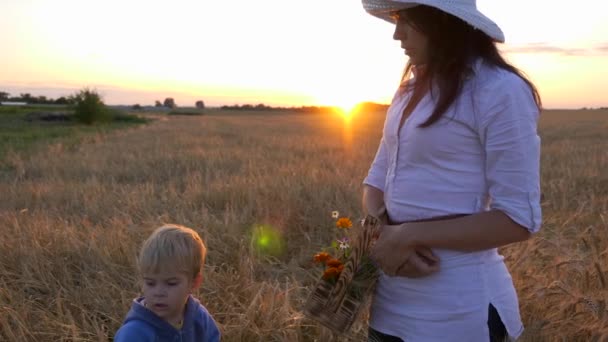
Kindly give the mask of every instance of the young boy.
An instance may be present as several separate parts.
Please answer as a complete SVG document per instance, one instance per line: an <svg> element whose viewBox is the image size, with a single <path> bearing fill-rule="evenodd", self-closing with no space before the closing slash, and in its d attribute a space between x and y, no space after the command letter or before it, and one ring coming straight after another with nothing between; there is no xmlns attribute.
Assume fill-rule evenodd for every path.
<svg viewBox="0 0 608 342"><path fill-rule="evenodd" d="M189 294L199 287L202 281L202 269L206 254L206 248L200 236L192 229L176 225L164 225L154 231L152 235L144 242L138 258L138 268L143 281L143 296L134 300L123 324L117 332L114 340L118 342L145 341L197 341L214 342L220 340L220 332L214 320L202 304Z"/></svg>

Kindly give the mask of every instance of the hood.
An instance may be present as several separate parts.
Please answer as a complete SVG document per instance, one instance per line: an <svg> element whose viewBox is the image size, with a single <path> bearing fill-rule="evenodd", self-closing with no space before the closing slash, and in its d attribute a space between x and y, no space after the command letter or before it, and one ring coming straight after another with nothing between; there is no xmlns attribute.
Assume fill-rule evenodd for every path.
<svg viewBox="0 0 608 342"><path fill-rule="evenodd" d="M125 319L124 323L135 320L144 322L153 327L158 336L169 337L179 334L179 330L169 323L159 317L154 313L143 305L144 297L140 297L133 300L131 307ZM193 321L196 316L197 310L199 303L196 299L189 295L186 305L182 329L183 331L190 330L194 323Z"/></svg>

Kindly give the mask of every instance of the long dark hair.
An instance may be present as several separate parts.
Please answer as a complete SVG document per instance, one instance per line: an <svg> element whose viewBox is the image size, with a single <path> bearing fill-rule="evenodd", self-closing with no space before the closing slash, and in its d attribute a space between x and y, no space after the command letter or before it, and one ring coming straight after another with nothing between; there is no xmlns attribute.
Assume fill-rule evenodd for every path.
<svg viewBox="0 0 608 342"><path fill-rule="evenodd" d="M472 62L478 58L482 58L486 63L509 71L519 76L528 85L538 107L541 108L541 99L536 87L527 79L521 71L507 62L501 55L491 37L460 19L430 6L421 5L401 11L399 15L404 15L409 24L428 38L429 59L424 66L424 72L418 77L416 82L409 82L414 66L408 61L402 78L401 85L401 90L413 90L412 103L407 105L405 111L413 109L431 83L438 86L439 98L436 106L431 116L418 127L427 127L438 121L460 93L466 77L472 73Z"/></svg>

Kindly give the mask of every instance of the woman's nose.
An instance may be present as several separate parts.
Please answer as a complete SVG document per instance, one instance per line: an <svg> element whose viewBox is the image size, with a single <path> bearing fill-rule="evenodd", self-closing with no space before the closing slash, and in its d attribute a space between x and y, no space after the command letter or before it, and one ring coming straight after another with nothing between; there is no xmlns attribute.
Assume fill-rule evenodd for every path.
<svg viewBox="0 0 608 342"><path fill-rule="evenodd" d="M395 26L393 37L394 40L406 40L407 38L407 30L406 25L400 24L398 21L397 24Z"/></svg>

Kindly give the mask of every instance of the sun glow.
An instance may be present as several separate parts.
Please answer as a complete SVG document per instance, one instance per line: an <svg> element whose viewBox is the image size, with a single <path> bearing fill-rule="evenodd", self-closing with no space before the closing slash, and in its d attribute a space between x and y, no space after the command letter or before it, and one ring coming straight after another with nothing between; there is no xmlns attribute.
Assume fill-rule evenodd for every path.
<svg viewBox="0 0 608 342"><path fill-rule="evenodd" d="M340 114L346 118L349 118L355 113L358 103L349 103L347 104L337 105L336 107L339 114Z"/></svg>
<svg viewBox="0 0 608 342"><path fill-rule="evenodd" d="M345 117L350 117L356 110L357 106L361 103L361 99L354 94L343 93L339 94L332 94L321 98L319 102L322 104L336 108L339 113Z"/></svg>

